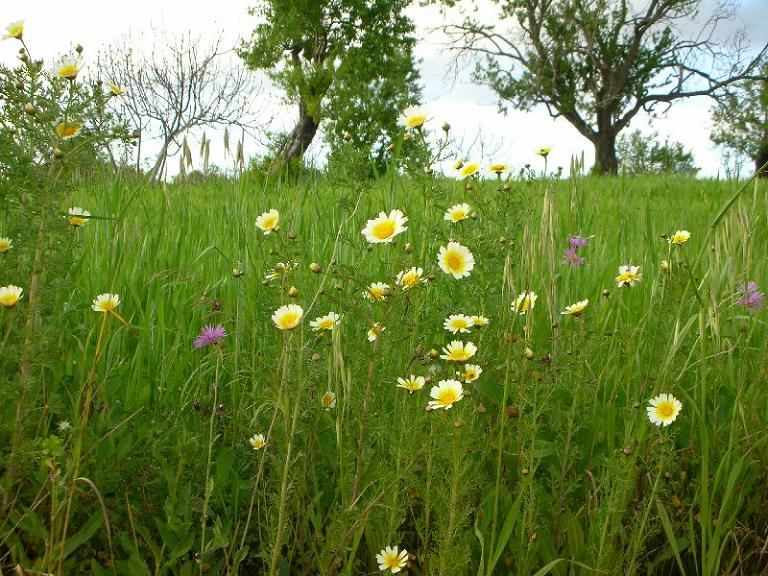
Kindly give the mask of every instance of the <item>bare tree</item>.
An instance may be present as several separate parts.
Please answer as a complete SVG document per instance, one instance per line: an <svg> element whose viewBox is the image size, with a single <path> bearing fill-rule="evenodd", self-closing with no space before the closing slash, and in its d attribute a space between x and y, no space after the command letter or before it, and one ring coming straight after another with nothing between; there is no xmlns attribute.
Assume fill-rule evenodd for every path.
<svg viewBox="0 0 768 576"><path fill-rule="evenodd" d="M160 141L161 148L149 173L150 179L155 181L163 172L168 156L176 154L183 145L179 138L192 128L204 126L221 127L237 126L246 129L254 126L256 113L252 108L254 90L261 89L255 85L252 74L243 67L227 62L227 56L234 51L223 46L220 39L207 44L188 33L173 37L162 34L153 34L155 40L147 43L134 33L127 35L99 55L99 70L122 91L120 99L124 113L140 132ZM151 48L139 51L132 47L137 45Z"/></svg>

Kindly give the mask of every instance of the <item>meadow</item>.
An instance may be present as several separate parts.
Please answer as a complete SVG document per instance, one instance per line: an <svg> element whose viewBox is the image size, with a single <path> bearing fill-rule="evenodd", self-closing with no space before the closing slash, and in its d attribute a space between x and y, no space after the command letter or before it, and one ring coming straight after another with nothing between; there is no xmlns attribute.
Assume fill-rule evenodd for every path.
<svg viewBox="0 0 768 576"><path fill-rule="evenodd" d="M577 162L567 180L545 176L543 159L528 172L457 179L422 170L391 170L374 178L351 156L321 173L200 178L194 184L148 185L143 179L85 175L68 188L45 235L26 234L17 208L6 208L0 232L15 242L0 256L1 284L29 287L29 270L47 295L31 315L23 298L0 313L0 444L3 456L0 568L3 574L184 575L200 574L347 575L399 572L416 575L759 574L765 572L768 475L765 316L758 290L768 286L768 188L765 183L704 180L675 177L597 178L582 176ZM475 265L459 278L438 255L453 241L470 250ZM662 394L672 394L682 407L660 427L649 418L650 401ZM368 222L394 209L408 219L374 229ZM631 283L616 280L625 265L639 266ZM678 245L668 237L684 229L691 237Z"/></svg>

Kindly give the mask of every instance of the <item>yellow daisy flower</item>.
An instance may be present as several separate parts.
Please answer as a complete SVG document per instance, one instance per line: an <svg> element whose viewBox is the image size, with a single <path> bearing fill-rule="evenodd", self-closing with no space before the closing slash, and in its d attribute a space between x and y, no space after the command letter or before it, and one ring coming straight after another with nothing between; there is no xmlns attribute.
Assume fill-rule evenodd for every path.
<svg viewBox="0 0 768 576"><path fill-rule="evenodd" d="M93 300L92 307L93 311L106 313L114 311L114 309L118 307L120 303L120 298L118 294L105 293L98 296Z"/></svg>
<svg viewBox="0 0 768 576"><path fill-rule="evenodd" d="M460 362L464 362L476 354L477 349L476 345L471 342L464 343L464 342L455 339L442 349L443 353L440 358L447 361Z"/></svg>
<svg viewBox="0 0 768 576"><path fill-rule="evenodd" d="M477 380L482 372L482 368L478 365L470 364L465 364L463 372L457 372L461 379L465 383L469 383Z"/></svg>
<svg viewBox="0 0 768 576"><path fill-rule="evenodd" d="M13 22L6 26L6 34L4 34L2 38L3 40L12 38L22 40L23 36L24 28L24 20Z"/></svg>
<svg viewBox="0 0 768 576"><path fill-rule="evenodd" d="M677 245L681 245L689 240L691 236L690 232L683 230L677 230L672 236L668 238L668 243Z"/></svg>
<svg viewBox="0 0 768 576"><path fill-rule="evenodd" d="M462 179L466 178L475 174L480 170L480 164L476 162L470 162L472 163L463 164L459 171L459 178Z"/></svg>
<svg viewBox="0 0 768 576"><path fill-rule="evenodd" d="M256 220L255 224L257 228L263 231L265 235L270 234L271 232L279 230L279 212L275 209L270 209L270 210L260 215Z"/></svg>
<svg viewBox="0 0 768 576"><path fill-rule="evenodd" d="M298 326L303 316L304 311L298 304L288 304L280 307L274 312L271 318L277 328L281 330L288 330L293 329Z"/></svg>
<svg viewBox="0 0 768 576"><path fill-rule="evenodd" d="M438 256L438 265L445 273L450 274L456 279L460 279L469 276L474 267L474 258L471 252L467 248L456 242L449 242L446 247L441 247Z"/></svg>
<svg viewBox="0 0 768 576"><path fill-rule="evenodd" d="M426 282L426 279L422 277L423 273L423 269L418 267L413 267L409 269L399 272L396 278L396 284L404 290L407 290L417 285L417 284Z"/></svg>
<svg viewBox="0 0 768 576"><path fill-rule="evenodd" d="M5 253L9 251L11 249L12 245L12 240L8 237L0 237L0 253Z"/></svg>
<svg viewBox="0 0 768 576"><path fill-rule="evenodd" d="M371 342L375 342L378 338L380 336L381 332L387 329L380 324L381 323L376 322L368 332L367 335L367 339Z"/></svg>
<svg viewBox="0 0 768 576"><path fill-rule="evenodd" d="M509 165L501 163L497 163L489 166L489 172L495 173L495 174L500 176L503 173L509 171Z"/></svg>
<svg viewBox="0 0 768 576"><path fill-rule="evenodd" d="M525 291L520 294L512 305L512 310L519 315L524 315L531 311L535 306L536 301L538 297L536 293L531 291Z"/></svg>
<svg viewBox="0 0 768 576"><path fill-rule="evenodd" d="M341 319L340 315L335 312L331 312L326 315L319 317L310 322L310 326L314 331L327 330L333 330L339 323Z"/></svg>
<svg viewBox="0 0 768 576"><path fill-rule="evenodd" d="M398 383L397 386L408 390L410 394L423 388L426 382L424 376L418 376L412 375L408 378L403 378L399 377L397 380Z"/></svg>
<svg viewBox="0 0 768 576"><path fill-rule="evenodd" d="M0 307L7 309L13 308L23 296L23 288L13 285L8 285L6 286L0 287Z"/></svg>
<svg viewBox="0 0 768 576"><path fill-rule="evenodd" d="M444 215L444 220L454 223L467 219L470 215L471 210L470 206L466 202L461 204L457 204L449 208Z"/></svg>
<svg viewBox="0 0 768 576"><path fill-rule="evenodd" d="M378 301L382 301L386 299L390 293L391 288L388 284L380 282L376 282L370 284L363 293L363 297L369 300Z"/></svg>
<svg viewBox="0 0 768 576"><path fill-rule="evenodd" d="M642 279L642 275L639 272L640 266L624 265L619 267L619 274L615 279L618 287L629 286L633 286Z"/></svg>
<svg viewBox="0 0 768 576"><path fill-rule="evenodd" d="M459 332L464 333L470 332L470 328L474 325L472 318L463 314L454 314L447 317L444 322L444 328L454 334Z"/></svg>
<svg viewBox="0 0 768 576"><path fill-rule="evenodd" d="M581 316L584 312L590 300L586 299L585 300L579 301L573 304L566 306L564 311L560 315L571 315L575 317Z"/></svg>
<svg viewBox="0 0 768 576"><path fill-rule="evenodd" d="M430 120L431 118L426 107L422 106L408 106L402 113L399 119L400 124L411 129L418 129L422 127L424 123Z"/></svg>
<svg viewBox="0 0 768 576"><path fill-rule="evenodd" d="M432 410L440 408L450 409L454 403L463 398L463 388L462 383L454 379L440 380L437 386L433 386L430 391L430 395L434 400L428 401L427 409Z"/></svg>
<svg viewBox="0 0 768 576"><path fill-rule="evenodd" d="M80 133L82 126L81 124L72 122L62 121L56 126L55 131L58 137L64 140L71 138L78 135Z"/></svg>
<svg viewBox="0 0 768 576"><path fill-rule="evenodd" d="M249 439L249 444L250 443L254 450L258 450L262 449L265 445L265 436L262 434L256 434Z"/></svg>
<svg viewBox="0 0 768 576"><path fill-rule="evenodd" d="M545 146L547 147L542 147L537 150L536 153L537 155L541 156L546 159L550 152L551 152L552 148L551 146Z"/></svg>
<svg viewBox="0 0 768 576"><path fill-rule="evenodd" d="M80 227L84 225L90 218L91 214L90 212L79 207L72 207L68 209L68 221L72 226L76 227Z"/></svg>
<svg viewBox="0 0 768 576"><path fill-rule="evenodd" d="M650 404L647 408L647 413L651 423L661 426L666 426L675 421L682 408L682 403L670 394L662 394L650 400Z"/></svg>
<svg viewBox="0 0 768 576"><path fill-rule="evenodd" d="M369 243L391 243L394 237L408 229L404 225L408 219L400 210L394 209L388 215L383 211L375 218L367 221L366 225L361 232Z"/></svg>
<svg viewBox="0 0 768 576"><path fill-rule="evenodd" d="M408 554L406 550L399 551L398 546L387 546L380 553L376 555L376 559L379 565L379 569L383 571L390 570L392 574L399 572L407 565Z"/></svg>
<svg viewBox="0 0 768 576"><path fill-rule="evenodd" d="M69 80L74 81L82 68L82 59L78 56L70 56L63 56L57 63L54 68L55 71L58 76Z"/></svg>

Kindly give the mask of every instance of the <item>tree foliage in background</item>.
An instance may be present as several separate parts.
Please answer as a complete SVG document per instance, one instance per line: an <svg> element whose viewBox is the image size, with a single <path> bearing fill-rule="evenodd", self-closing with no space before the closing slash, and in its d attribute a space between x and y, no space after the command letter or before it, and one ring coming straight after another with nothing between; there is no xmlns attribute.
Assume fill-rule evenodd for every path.
<svg viewBox="0 0 768 576"><path fill-rule="evenodd" d="M337 150L345 132L351 142L362 148L374 147L374 155L383 155L386 138L396 132L399 112L419 99L418 74L413 63L414 25L404 12L410 0L262 0L249 12L259 19L250 42L243 46L240 54L250 68L266 70L271 79L284 90L287 102L298 105L298 120L293 130L284 137L272 166L284 165L294 159L300 159L313 140L322 122L326 120L331 152Z"/></svg>
<svg viewBox="0 0 768 576"><path fill-rule="evenodd" d="M694 177L699 170L694 163L692 152L685 150L683 144L679 142L671 142L667 137L663 142L659 141L657 131L646 135L637 129L630 133L619 136L617 143L617 155L620 166L620 173L628 175L657 174L683 174Z"/></svg>
<svg viewBox="0 0 768 576"><path fill-rule="evenodd" d="M758 78L745 80L723 98L712 111L714 129L710 138L715 144L734 151L739 155L748 157L755 161L755 169L758 170L768 162L768 61L764 61ZM768 178L768 172L763 171L761 175Z"/></svg>
<svg viewBox="0 0 768 576"><path fill-rule="evenodd" d="M544 104L552 117L563 117L594 145L597 172L617 173L616 140L618 135L640 111L655 113L666 110L674 101L694 96L722 97L727 87L751 74L759 60L747 58L748 47L740 34L724 42L718 39L720 24L734 17L730 3L720 3L705 17L703 0L648 0L633 3L628 0L494 0L499 13L492 23L481 22L475 17L467 17L461 24L444 27L453 36L453 47L460 53L479 57L475 76L478 81L491 87L503 102L525 110ZM441 0L445 5L456 6L461 0Z"/></svg>

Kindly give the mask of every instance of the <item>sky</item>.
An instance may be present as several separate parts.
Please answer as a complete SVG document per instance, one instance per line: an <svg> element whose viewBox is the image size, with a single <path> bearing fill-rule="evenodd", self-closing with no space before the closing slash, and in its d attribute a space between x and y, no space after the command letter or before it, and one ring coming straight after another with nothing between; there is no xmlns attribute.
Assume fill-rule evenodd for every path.
<svg viewBox="0 0 768 576"><path fill-rule="evenodd" d="M534 151L543 146L553 146L548 165L567 167L572 156L584 154L588 167L593 163L593 146L564 119L551 119L546 110L499 112L497 98L489 88L473 84L469 76L471 65L464 65L457 76L451 70L451 56L445 45L445 37L433 28L444 20L437 8L415 6L409 12L418 26L416 55L419 59L424 102L432 113L435 132L444 121L450 122L458 147L457 155L473 161L510 163L515 168L538 161ZM222 0L216 4L178 0L132 0L128 2L27 0L23 3L3 3L0 13L0 26L22 18L25 22L25 40L34 58L49 61L71 50L78 43L85 46L85 62L93 67L98 50L130 31L149 31L151 27L170 33L192 30L204 40L219 37L235 46L240 38L249 38L255 19L247 14L249 0ZM676 103L664 117L655 119L639 114L629 127L646 132L657 131L661 137L680 142L693 153L702 175L715 176L723 170L721 154L709 141L711 102L704 97ZM768 37L764 23L768 21L768 0L740 0L735 20L722 31L726 33L744 26L753 45L765 43ZM283 105L279 92L268 87L258 97L263 100L270 131L291 130L297 112ZM0 63L15 65L18 47L11 39L0 43ZM478 0L472 3L480 16L489 16L493 10L491 0ZM222 160L223 147L217 148L217 138L209 133L212 161ZM246 156L260 152L259 143L245 141ZM308 153L314 158L322 157L322 145L314 144ZM172 172L178 161L171 159L168 164ZM716 0L702 0L705 7ZM450 17L458 18L458 11L452 11Z"/></svg>

